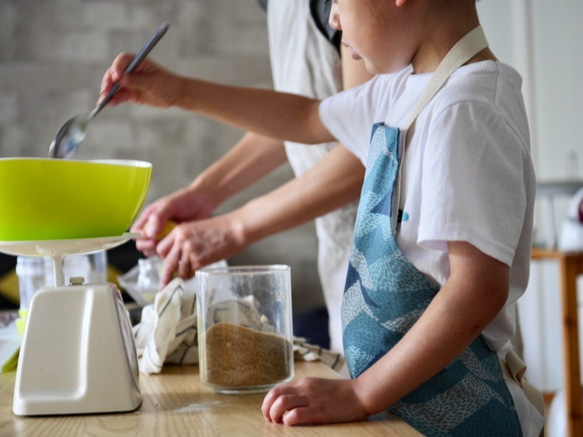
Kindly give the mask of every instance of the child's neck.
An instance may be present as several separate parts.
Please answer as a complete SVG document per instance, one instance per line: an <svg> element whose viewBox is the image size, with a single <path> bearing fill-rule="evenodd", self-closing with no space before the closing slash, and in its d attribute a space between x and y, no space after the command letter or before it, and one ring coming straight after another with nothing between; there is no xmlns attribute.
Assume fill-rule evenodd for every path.
<svg viewBox="0 0 583 437"><path fill-rule="evenodd" d="M477 23L468 29L463 28L454 30L442 35L436 33L425 39L419 46L412 60L413 69L415 74L427 73L434 72L452 47L466 34L479 25ZM496 60L496 58L489 48L486 48L470 59L465 65L486 60Z"/></svg>
<svg viewBox="0 0 583 437"><path fill-rule="evenodd" d="M410 5L413 18L411 20L416 22L417 26L411 28L411 36L417 41L417 48L412 58L411 62L415 73L427 73L434 72L452 47L467 34L480 24L478 15L474 0L455 1L451 0L431 2L431 1L417 3ZM478 60L495 59L494 55L488 50L480 53L468 62L477 62Z"/></svg>

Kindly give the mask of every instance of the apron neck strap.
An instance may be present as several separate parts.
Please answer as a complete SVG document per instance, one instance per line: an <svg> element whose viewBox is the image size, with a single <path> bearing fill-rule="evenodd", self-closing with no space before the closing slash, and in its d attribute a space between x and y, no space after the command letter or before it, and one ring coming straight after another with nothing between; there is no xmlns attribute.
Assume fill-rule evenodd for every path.
<svg viewBox="0 0 583 437"><path fill-rule="evenodd" d="M399 162L397 176L395 184L395 198L393 199L392 224L393 235L396 236L400 228L400 224L397 219L399 209L401 205L401 193L403 166L405 159L405 147L407 132L416 119L419 114L431 100L455 70L464 64L474 56L488 46L488 44L481 26L477 26L458 41L450 50L441 62L431 78L404 127L405 135L403 139L403 146Z"/></svg>
<svg viewBox="0 0 583 437"><path fill-rule="evenodd" d="M419 114L443 85L455 70L464 64L482 50L489 46L481 26L477 26L458 41L450 50L441 62L431 78L428 84L404 127L405 130L409 129Z"/></svg>

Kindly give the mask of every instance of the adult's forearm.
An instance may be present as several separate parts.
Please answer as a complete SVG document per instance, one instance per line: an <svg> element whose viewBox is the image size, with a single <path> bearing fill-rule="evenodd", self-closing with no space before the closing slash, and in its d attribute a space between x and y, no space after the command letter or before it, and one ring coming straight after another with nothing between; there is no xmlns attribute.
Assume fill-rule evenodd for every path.
<svg viewBox="0 0 583 437"><path fill-rule="evenodd" d="M315 144L335 140L320 121L318 109L321 101L297 95L277 92L272 90L247 88L219 84L191 78L182 77L179 96L175 103L176 106L199 113L242 129L282 140L288 140L306 144Z"/></svg>
<svg viewBox="0 0 583 437"><path fill-rule="evenodd" d="M336 209L358 198L364 175L364 168L359 160L343 146L339 144L307 172L268 194L250 201L236 212L245 240L249 244L271 235L294 227L307 222Z"/></svg>
<svg viewBox="0 0 583 437"><path fill-rule="evenodd" d="M284 143L279 140L248 132L241 139L230 151L211 165L196 178L190 186L190 188L210 198L216 207L232 196L251 185L287 161Z"/></svg>

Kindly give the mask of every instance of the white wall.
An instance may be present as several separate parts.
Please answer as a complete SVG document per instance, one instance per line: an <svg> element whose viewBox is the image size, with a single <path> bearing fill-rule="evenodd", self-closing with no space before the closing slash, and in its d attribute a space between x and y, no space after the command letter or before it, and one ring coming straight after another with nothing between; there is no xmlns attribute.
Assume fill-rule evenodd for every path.
<svg viewBox="0 0 583 437"><path fill-rule="evenodd" d="M580 127L583 121L583 82L579 76L583 68L583 51L580 46L583 39L583 2L579 0L481 0L478 4L479 14L491 47L499 59L513 66L522 74L524 81L523 87L531 128L531 138L533 158L538 180L542 182L552 181L583 180L583 149L580 143ZM563 377L559 279L557 266L550 262L533 263L529 288L519 307L525 346L525 359L529 368L530 379L545 391L553 391L561 386ZM560 226L569 202L569 198L556 198L555 205L556 233L560 232ZM537 204L535 239L539 242L547 237L544 231L546 225L539 200Z"/></svg>

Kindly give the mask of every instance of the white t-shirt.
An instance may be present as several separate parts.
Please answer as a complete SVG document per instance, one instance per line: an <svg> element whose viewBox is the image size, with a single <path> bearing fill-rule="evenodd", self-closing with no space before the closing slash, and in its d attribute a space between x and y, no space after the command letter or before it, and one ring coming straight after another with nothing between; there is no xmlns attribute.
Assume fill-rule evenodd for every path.
<svg viewBox="0 0 583 437"><path fill-rule="evenodd" d="M444 86L420 114L407 136L402 184L401 204L404 214L397 242L402 253L418 269L441 287L449 276L447 241L466 241L490 256L510 266L510 290L506 305L482 333L489 345L502 357L511 346L509 341L516 328L516 301L525 291L529 275L533 214L536 183L530 155L529 129L520 88L522 81L516 70L500 62L486 61L461 67L452 74ZM427 84L432 74L414 74L409 66L400 72L377 76L364 85L324 100L320 107L320 117L331 133L366 164L371 128L374 123L403 128ZM531 434L524 420L531 409L509 383L526 436Z"/></svg>

